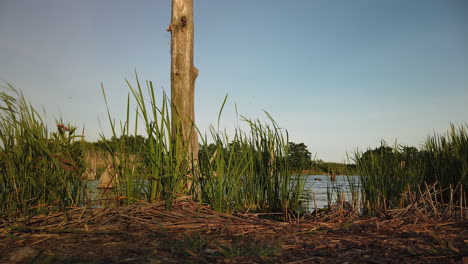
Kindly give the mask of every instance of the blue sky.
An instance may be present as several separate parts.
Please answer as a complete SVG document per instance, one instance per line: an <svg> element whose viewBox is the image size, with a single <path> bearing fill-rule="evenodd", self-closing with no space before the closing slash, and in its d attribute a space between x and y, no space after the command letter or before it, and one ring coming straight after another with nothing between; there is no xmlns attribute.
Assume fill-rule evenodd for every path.
<svg viewBox="0 0 468 264"><path fill-rule="evenodd" d="M463 0L397 0L391 1L359 0L308 0L298 1L249 0L223 1L195 0L195 65L200 71L196 84L196 121L202 130L217 122L218 111L225 95L230 95L221 123L228 131L234 128L236 121L234 103L243 116L265 119L262 111L267 110L283 128L287 128L292 141L305 143L318 158L331 161L344 161L347 152L377 146L381 140L419 146L430 133L446 131L450 122L461 124L468 122L468 2ZM134 80L135 68L142 80L153 80L160 95L163 90L170 91L170 34L165 31L170 21L171 1L79 0L0 0L0 79L15 85L38 108L44 107L51 123L59 117L84 129L88 140L95 140L100 132L111 135L99 83L105 86L112 114L118 119L123 119L128 91L124 79Z"/></svg>

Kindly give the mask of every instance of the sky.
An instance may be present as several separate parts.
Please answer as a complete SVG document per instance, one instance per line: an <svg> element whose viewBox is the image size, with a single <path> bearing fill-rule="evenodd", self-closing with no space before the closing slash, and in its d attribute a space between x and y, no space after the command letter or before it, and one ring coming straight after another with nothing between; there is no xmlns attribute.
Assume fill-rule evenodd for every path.
<svg viewBox="0 0 468 264"><path fill-rule="evenodd" d="M230 132L237 126L243 127L236 115L236 107L239 114L254 119L266 120L264 111L268 112L282 128L287 129L290 140L297 143L304 142L319 160L345 162L347 154L378 146L381 140L420 147L428 135L445 132L452 123L460 125L468 123L468 0L394 0L390 1L360 0L235 0L194 0L195 46L194 64L200 70L195 89L195 119L201 131L207 131L210 124L217 125L218 114L224 98L228 94L228 101L223 112L220 128ZM105 88L111 114L117 120L124 120L129 89L124 80L134 83L136 70L140 79L153 81L160 98L163 91L170 93L170 33L166 31L171 17L171 0L129 0L0 0L0 81L9 83L21 91L36 108L46 110L48 122L53 125L57 118L85 129L86 140L98 140L100 133L111 137L107 112L101 90L101 82Z"/></svg>

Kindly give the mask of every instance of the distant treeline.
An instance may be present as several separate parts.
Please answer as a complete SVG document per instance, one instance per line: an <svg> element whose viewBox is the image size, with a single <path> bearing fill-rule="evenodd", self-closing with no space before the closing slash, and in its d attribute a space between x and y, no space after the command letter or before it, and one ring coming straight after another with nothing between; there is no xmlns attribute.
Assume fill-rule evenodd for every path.
<svg viewBox="0 0 468 264"><path fill-rule="evenodd" d="M341 175L356 175L356 165L354 164L348 164L332 162L324 162L320 160L314 162L310 169L309 169L303 172L309 175L328 175L332 174Z"/></svg>
<svg viewBox="0 0 468 264"><path fill-rule="evenodd" d="M290 163L293 171L300 172L303 174L314 175L327 175L331 174L342 175L356 175L356 166L353 164L346 164L334 162L325 162L320 159L315 160L305 144L303 143L299 143L289 142L289 153Z"/></svg>
<svg viewBox="0 0 468 264"><path fill-rule="evenodd" d="M123 150L128 153L139 153L147 142L146 138L140 135L134 136L133 135L127 136L125 135L118 138L114 136L109 139L102 139L95 142L83 142L83 146L86 151L106 151L114 153Z"/></svg>
<svg viewBox="0 0 468 264"><path fill-rule="evenodd" d="M299 143L289 142L287 151L289 159L289 165L293 171L311 175L327 175L331 174L342 175L357 175L357 169L355 164L348 164L333 162L327 162L320 159L314 159L307 146L303 143ZM110 152L114 153L124 149L128 153L132 153L136 154L141 153L147 143L147 139L141 135L134 136L130 136L112 137L106 140L102 139L95 142L83 142L85 152ZM411 146L399 146L398 151L401 162L401 166L412 166L409 164L416 164L429 161L431 153L427 150L419 150L415 147ZM369 149L360 156L357 162L361 164L375 155L386 156L395 154L396 149L383 144L375 149ZM216 149L216 144L210 144L206 147L200 146L200 158L208 158L212 157ZM428 170L428 175L434 175L434 171ZM224 151L229 152L231 148L227 147Z"/></svg>
<svg viewBox="0 0 468 264"><path fill-rule="evenodd" d="M314 160L311 153L308 148L304 143L299 143L289 142L287 151L289 159L289 165L293 171L313 175L327 175L333 173L339 175L354 175L356 172L356 166L353 164L346 164L334 162L326 162L320 159ZM112 137L109 139L102 139L95 142L84 142L85 152L117 152L124 149L129 153L140 154L147 143L147 139L144 137L139 135L135 136L131 135L131 136ZM200 158L211 157L217 148L215 144L210 144L206 147L202 147L200 144ZM230 148L229 147L224 150L228 152Z"/></svg>

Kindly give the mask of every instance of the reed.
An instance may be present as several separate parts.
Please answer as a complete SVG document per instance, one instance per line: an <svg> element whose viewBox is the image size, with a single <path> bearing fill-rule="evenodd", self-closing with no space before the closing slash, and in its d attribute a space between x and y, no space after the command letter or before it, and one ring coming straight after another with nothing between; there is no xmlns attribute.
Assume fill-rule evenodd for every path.
<svg viewBox="0 0 468 264"><path fill-rule="evenodd" d="M416 188L423 182L423 166L419 159L412 159L404 152L403 147L396 145L392 148L382 142L380 148L374 151L368 151L364 154L359 152L355 153L355 159L359 176L360 174L361 194L364 213L372 213L385 211L392 208L399 208L405 206L408 202L403 194L410 188Z"/></svg>
<svg viewBox="0 0 468 264"><path fill-rule="evenodd" d="M427 182L431 184L437 183L441 191L441 198L446 201L450 200L450 190L453 189L452 197L461 197L468 192L468 136L467 131L468 125L462 125L457 127L451 123L450 130L444 134L440 135L435 134L428 137L421 151L425 166L425 172L424 177Z"/></svg>
<svg viewBox="0 0 468 264"><path fill-rule="evenodd" d="M218 130L211 126L209 130L210 138L198 131L201 143L198 160L181 160L176 157L188 157L189 150L185 147L177 148L177 140L181 140L181 135L173 135L170 112L171 105L165 93L159 105L157 102L152 82L146 82L146 93L143 92L142 86L137 75L136 86L127 81L131 94L137 105L134 121L130 117L130 96L127 101L127 118L120 126L120 134L130 139L133 132L136 137L140 120L146 133L146 142L137 154L143 160L136 166L129 170L128 154L124 146L115 152L109 147L109 152L119 170L117 174L119 187L114 190L120 196L125 196L127 202L143 199L148 201L157 200L164 200L169 210L173 200L190 192L199 202L211 204L218 212L230 212L238 210L251 210L271 212L289 212L299 205L299 200L304 184L300 177L293 179L288 157L287 132L279 127L268 113L269 124L241 117L248 126L250 131L246 132L236 129L231 138L219 130L219 121L227 98L223 101L218 120ZM108 111L110 123L114 137L118 136L116 125ZM131 131L129 126L132 121L135 125ZM103 87L104 100L108 101Z"/></svg>
<svg viewBox="0 0 468 264"><path fill-rule="evenodd" d="M466 197L468 182L468 145L467 124L457 127L451 124L451 128L446 134L429 136L420 151L413 147L405 147L397 144L392 148L388 147L383 141L380 148L373 150L369 150L365 153L356 152L354 157L360 177L363 212L373 213L378 212L384 212L390 209L405 208L415 200L410 201L408 193L418 196L422 194L422 190L426 190L428 185L439 188L437 199L434 203L449 204L462 204Z"/></svg>
<svg viewBox="0 0 468 264"><path fill-rule="evenodd" d="M52 208L61 209L71 206L80 206L85 199L84 184L80 177L84 170L80 136L76 135L76 128L58 121L56 131L52 132L48 130L45 120L33 106L28 103L22 93L18 91L8 84L0 94L0 215L7 215L32 214L47 211Z"/></svg>
<svg viewBox="0 0 468 264"><path fill-rule="evenodd" d="M200 156L200 174L199 183L201 188L202 200L213 204L214 208L219 211L229 212L236 210L249 210L271 212L284 212L293 211L300 206L300 198L304 188L304 179L300 177L293 177L289 162L287 133L280 129L274 120L267 114L270 121L269 124L243 117L242 121L249 125L250 131L246 132L236 129L233 137L230 141L228 134L220 132L211 127L210 132L213 143L209 144L206 136L202 139L203 144Z"/></svg>
<svg viewBox="0 0 468 264"><path fill-rule="evenodd" d="M128 95L126 121L120 123L120 135L118 133L116 125L108 109L108 114L113 136L122 138L116 150L108 146L108 150L114 165L118 170L115 176L118 187L113 190L119 197L123 197L125 202L129 203L143 199L147 201L162 200L166 201L166 209L170 208L173 200L183 194L186 182L186 178L190 173L188 164L178 159L180 152L187 153L187 149L177 149L175 141L181 137L172 137L172 129L170 121L170 107L167 97L164 93L160 108L156 99L152 82L146 82L149 101L148 102L143 90L137 75L135 87L127 80L128 87L137 106L134 119L131 119L130 110L130 95ZM137 135L139 120L142 120L146 137L146 141L136 153L130 153L126 147L126 140L131 139L130 134ZM108 104L104 88L102 87L103 95L107 107ZM132 154L137 156L138 162L131 158ZM130 130L130 124L133 120L135 126ZM102 133L103 142L108 142Z"/></svg>
<svg viewBox="0 0 468 264"><path fill-rule="evenodd" d="M355 175L355 170L354 168L351 170L346 172L346 177L350 190L351 200L351 204L354 210L355 209L360 209L361 205L361 187L360 178ZM346 160L350 161L350 157L348 155Z"/></svg>

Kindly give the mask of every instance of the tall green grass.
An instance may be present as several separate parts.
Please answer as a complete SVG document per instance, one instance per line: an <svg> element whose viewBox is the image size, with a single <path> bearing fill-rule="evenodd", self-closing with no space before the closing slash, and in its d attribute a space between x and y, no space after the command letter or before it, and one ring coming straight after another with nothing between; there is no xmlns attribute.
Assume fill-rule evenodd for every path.
<svg viewBox="0 0 468 264"><path fill-rule="evenodd" d="M292 174L288 157L287 133L279 127L267 113L270 123L264 124L257 120L243 119L250 129L246 132L236 129L231 138L225 133L211 127L209 138L198 131L201 141L198 159L180 159L180 157L189 157L189 149L179 142L183 136L173 132L170 113L171 105L165 93L158 105L152 82L146 82L145 92L137 76L135 86L127 81L133 99L137 105L134 115L130 113L130 96L127 102L127 119L120 124L120 134L127 136L138 133L138 123L142 122L147 142L142 146L139 155L142 159L141 166L136 167L137 171L129 169L125 148L111 153L119 168L119 187L115 191L128 198L128 202L139 199L151 200L164 200L168 210L175 198L190 194L201 202L211 204L217 211L228 212L239 210L281 211L286 213L298 206L303 185L298 176L295 181L291 178ZM118 135L118 129L109 112L109 118L114 137ZM226 98L221 108L218 122L225 104ZM133 128L128 127L130 123L134 124Z"/></svg>
<svg viewBox="0 0 468 264"><path fill-rule="evenodd" d="M80 137L76 135L76 127L66 126L61 122L57 122L57 129L54 133L49 131L42 116L26 100L24 96L9 84L0 94L0 215L12 215L27 214L46 211L52 208L63 209L67 207L80 205L85 199L84 185L80 177L84 170L83 159L81 152Z"/></svg>
<svg viewBox="0 0 468 264"><path fill-rule="evenodd" d="M406 205L407 201L407 197L403 195L409 188L416 188L422 183L423 177L423 167L419 160L409 158L400 146L396 145L392 148L382 142L381 147L374 152L357 153L355 158L361 186L362 198L364 212L384 211L391 208L400 208Z"/></svg>
<svg viewBox="0 0 468 264"><path fill-rule="evenodd" d="M447 203L458 203L466 198L468 182L468 138L466 125L456 127L452 124L450 129L446 134L429 136L419 151L413 147L406 147L395 144L393 148L388 147L383 141L380 148L373 150L369 150L365 153L356 152L354 158L360 178L363 212L373 213L390 209L407 207L410 202L408 193L417 193L421 194L421 190L425 190L427 186L437 185L441 195L438 202Z"/></svg>
<svg viewBox="0 0 468 264"><path fill-rule="evenodd" d="M130 109L130 95L127 101L127 111L126 120L120 124L120 131L118 131L115 122L108 111L111 128L114 137L118 137L120 132L121 138L129 138L132 133L137 136L139 120L143 123L146 138L146 142L137 153L133 153L140 162L130 162L130 154L125 148L126 142L122 139L120 148L116 151L109 147L114 165L118 170L115 181L120 185L115 191L121 196L126 196L126 202L144 199L148 201L163 200L167 203L165 208L169 209L174 199L185 193L188 193L187 177L194 174L193 168L183 159L178 158L188 152L188 148L177 148L177 140L181 140L180 134L173 137L170 113L170 104L166 95L164 94L159 107L155 96L153 84L148 81L145 92L137 76L136 87L127 81L132 97L136 103L135 117L131 120ZM104 98L108 106L104 87L103 89ZM129 126L133 120L134 128ZM106 141L104 135L101 136Z"/></svg>
<svg viewBox="0 0 468 264"><path fill-rule="evenodd" d="M451 196L457 201L461 196L466 195L468 188L468 135L467 133L468 125L461 125L457 127L452 123L450 129L445 134L439 135L435 134L427 138L421 152L423 161L425 165L425 169L424 180L430 183L438 183L445 201L449 201ZM450 189L454 191L451 193Z"/></svg>
<svg viewBox="0 0 468 264"><path fill-rule="evenodd" d="M231 140L226 133L220 132L211 127L210 132L213 143L209 144L206 136L204 137L200 155L200 177L198 181L201 188L201 196L203 201L211 203L216 210L227 212L238 210L250 210L272 212L282 212L293 211L299 207L299 198L304 188L304 180L299 177L292 177L292 172L289 161L287 133L280 129L276 122L267 113L270 123L263 123L258 120L253 120L242 117L242 121L247 123L250 131L246 132L236 129Z"/></svg>

